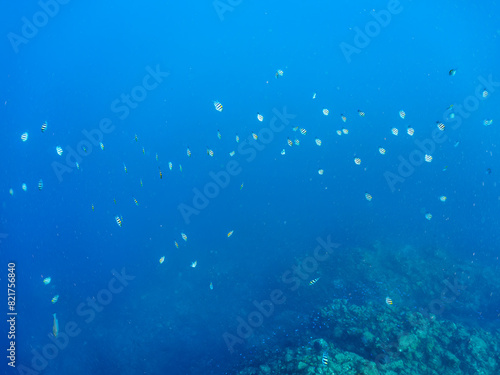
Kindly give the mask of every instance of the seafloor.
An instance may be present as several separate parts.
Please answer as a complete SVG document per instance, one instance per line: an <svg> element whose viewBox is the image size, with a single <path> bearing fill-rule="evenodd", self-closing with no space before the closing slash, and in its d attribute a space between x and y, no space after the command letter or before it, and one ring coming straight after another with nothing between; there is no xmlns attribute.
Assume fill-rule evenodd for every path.
<svg viewBox="0 0 500 375"><path fill-rule="evenodd" d="M305 314L299 307L292 309L293 303L287 302L287 306L278 312L276 318L270 325L275 328L272 337L255 334L252 356L243 356L246 367L237 373L241 375L280 374L393 375L397 374L448 375L489 375L500 374L500 312L498 259L481 262L476 259L457 259L451 252L433 249L415 249L407 245L394 251L394 246L386 246L376 243L370 248L359 248L344 252L337 257L335 264L322 264L321 278L314 286L305 285L296 295L296 303L317 300L310 294L311 288L317 288L312 294L324 297L321 304L316 303L310 314ZM280 327L297 326L292 334ZM392 304L385 303L385 296L390 296Z"/></svg>

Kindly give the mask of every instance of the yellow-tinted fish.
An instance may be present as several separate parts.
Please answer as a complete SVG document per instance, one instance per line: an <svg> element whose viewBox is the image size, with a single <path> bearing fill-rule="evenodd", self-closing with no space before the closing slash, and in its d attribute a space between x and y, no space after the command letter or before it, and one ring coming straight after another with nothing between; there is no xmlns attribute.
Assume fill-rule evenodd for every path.
<svg viewBox="0 0 500 375"><path fill-rule="evenodd" d="M432 160L432 156L427 154L424 156L424 158L426 162L431 162Z"/></svg>
<svg viewBox="0 0 500 375"><path fill-rule="evenodd" d="M93 202L91 206L92 210L93 212L94 210L94 206Z"/></svg>
<svg viewBox="0 0 500 375"><path fill-rule="evenodd" d="M181 236L184 241L187 241L187 235L183 233L181 233Z"/></svg>
<svg viewBox="0 0 500 375"><path fill-rule="evenodd" d="M47 121L46 121L42 124L41 129L41 131L42 133L45 132L46 128L47 130Z"/></svg>
<svg viewBox="0 0 500 375"><path fill-rule="evenodd" d="M287 142L287 143L290 147L294 144L293 143L288 137Z"/></svg>
<svg viewBox="0 0 500 375"><path fill-rule="evenodd" d="M173 166L172 162L170 162L168 163L169 169L170 170L172 170Z"/></svg>
<svg viewBox="0 0 500 375"><path fill-rule="evenodd" d="M302 128L301 127L300 132L302 135L306 135L307 131L306 129Z"/></svg>
<svg viewBox="0 0 500 375"><path fill-rule="evenodd" d="M159 169L159 174L161 180L162 178L162 172L160 167L158 167Z"/></svg>
<svg viewBox="0 0 500 375"><path fill-rule="evenodd" d="M344 128L342 129L342 133L347 135L349 133L348 129Z"/></svg>
<svg viewBox="0 0 500 375"><path fill-rule="evenodd" d="M408 135L413 136L414 134L414 129L412 127L408 127L407 132Z"/></svg>
<svg viewBox="0 0 500 375"><path fill-rule="evenodd" d="M234 232L234 230L231 230L227 235L228 238L231 237Z"/></svg>
<svg viewBox="0 0 500 375"><path fill-rule="evenodd" d="M354 161L356 165L360 165L361 163L361 159L359 158L355 158Z"/></svg>
<svg viewBox="0 0 500 375"><path fill-rule="evenodd" d="M209 285L210 290L213 290L213 284L211 281Z"/></svg>
<svg viewBox="0 0 500 375"><path fill-rule="evenodd" d="M54 312L53 317L53 330L52 332L55 338L56 337L58 336L59 329L59 325L57 317L56 319L56 315Z"/></svg>
<svg viewBox="0 0 500 375"><path fill-rule="evenodd" d="M439 198L441 202L445 202L447 199L447 197L443 195L444 196L440 196Z"/></svg>
<svg viewBox="0 0 500 375"><path fill-rule="evenodd" d="M392 134L396 136L398 135L398 129L396 128L392 128L391 131Z"/></svg>
<svg viewBox="0 0 500 375"><path fill-rule="evenodd" d="M136 205L137 207L139 205L137 200L135 199L137 198L133 198L134 202Z"/></svg>
<svg viewBox="0 0 500 375"><path fill-rule="evenodd" d="M317 278L316 278L310 281L309 284L309 285L313 285L321 278L319 277Z"/></svg>
<svg viewBox="0 0 500 375"><path fill-rule="evenodd" d="M179 248L179 246L177 242L178 241L174 241L174 244L176 248Z"/></svg>
<svg viewBox="0 0 500 375"><path fill-rule="evenodd" d="M238 134L236 134L235 139L237 143L238 143L240 139L238 135Z"/></svg>
<svg viewBox="0 0 500 375"><path fill-rule="evenodd" d="M319 169L318 172L319 175L323 175L324 174L324 170L323 169Z"/></svg>
<svg viewBox="0 0 500 375"><path fill-rule="evenodd" d="M58 300L59 299L59 295L55 295L51 300L51 301L54 305Z"/></svg>
<svg viewBox="0 0 500 375"><path fill-rule="evenodd" d="M145 154L145 149L146 148L142 147L142 153Z"/></svg>
<svg viewBox="0 0 500 375"><path fill-rule="evenodd" d="M221 139L221 134L219 130L217 130L217 135L218 139Z"/></svg>
<svg viewBox="0 0 500 375"><path fill-rule="evenodd" d="M164 262L165 258L165 256L163 256L159 259L159 263L162 264Z"/></svg>
<svg viewBox="0 0 500 375"><path fill-rule="evenodd" d="M329 112L329 110L325 108L322 110L322 111L325 116L328 116Z"/></svg>
<svg viewBox="0 0 500 375"><path fill-rule="evenodd" d="M137 134L135 134L134 138L136 142L138 142L138 138Z"/></svg>
<svg viewBox="0 0 500 375"><path fill-rule="evenodd" d="M392 305L393 303L392 299L388 297L386 297L385 301L387 305Z"/></svg>
<svg viewBox="0 0 500 375"><path fill-rule="evenodd" d="M372 201L372 195L367 192L366 191L365 196L366 200L371 201Z"/></svg>
<svg viewBox="0 0 500 375"><path fill-rule="evenodd" d="M188 157L192 156L191 155L191 152L189 147L188 147L186 152Z"/></svg>
<svg viewBox="0 0 500 375"><path fill-rule="evenodd" d="M240 190L242 190L244 186L244 184L243 182L240 186Z"/></svg>
<svg viewBox="0 0 500 375"><path fill-rule="evenodd" d="M156 153L155 156L156 161L158 161L159 160L158 153Z"/></svg>
<svg viewBox="0 0 500 375"><path fill-rule="evenodd" d="M207 148L207 155L211 156L212 158L214 155L214 153L212 149Z"/></svg>
<svg viewBox="0 0 500 375"><path fill-rule="evenodd" d="M284 72L280 69L278 69L275 74L275 76L276 78L281 77L283 76Z"/></svg>
<svg viewBox="0 0 500 375"><path fill-rule="evenodd" d="M141 177L140 182L141 187L143 187L143 182Z"/></svg>
<svg viewBox="0 0 500 375"><path fill-rule="evenodd" d="M316 137L315 142L319 147L320 145L321 147L322 143L321 139L317 138Z"/></svg>
<svg viewBox="0 0 500 375"><path fill-rule="evenodd" d="M345 123L347 119L345 115L341 114L341 118L344 123Z"/></svg>
<svg viewBox="0 0 500 375"><path fill-rule="evenodd" d="M252 132L252 137L255 141L256 140L258 139L258 135L254 132Z"/></svg>
<svg viewBox="0 0 500 375"><path fill-rule="evenodd" d="M51 277L46 277L43 281L44 284L47 285L51 282Z"/></svg>
<svg viewBox="0 0 500 375"><path fill-rule="evenodd" d="M326 366L328 365L328 353L326 351L323 353L322 362L325 367Z"/></svg>
<svg viewBox="0 0 500 375"><path fill-rule="evenodd" d="M379 147L379 152L381 155L385 155L386 154L386 150L382 147Z"/></svg>
<svg viewBox="0 0 500 375"><path fill-rule="evenodd" d="M235 151L234 150L229 153L229 154L231 157L235 155Z"/></svg>
<svg viewBox="0 0 500 375"><path fill-rule="evenodd" d="M121 227L122 227L122 217L118 216L115 216L115 220L118 226Z"/></svg>
<svg viewBox="0 0 500 375"><path fill-rule="evenodd" d="M127 168L124 162L123 165L125 173L127 173Z"/></svg>
<svg viewBox="0 0 500 375"><path fill-rule="evenodd" d="M445 126L442 122L436 121L437 126L439 130L443 131L445 130Z"/></svg>
<svg viewBox="0 0 500 375"><path fill-rule="evenodd" d="M101 150L104 150L104 145L101 141L100 143L100 146Z"/></svg>
<svg viewBox="0 0 500 375"><path fill-rule="evenodd" d="M405 118L406 114L404 110L400 110L399 112L399 116L403 119Z"/></svg>
<svg viewBox="0 0 500 375"><path fill-rule="evenodd" d="M222 112L223 110L223 105L218 101L213 101L213 103L215 108L218 112Z"/></svg>

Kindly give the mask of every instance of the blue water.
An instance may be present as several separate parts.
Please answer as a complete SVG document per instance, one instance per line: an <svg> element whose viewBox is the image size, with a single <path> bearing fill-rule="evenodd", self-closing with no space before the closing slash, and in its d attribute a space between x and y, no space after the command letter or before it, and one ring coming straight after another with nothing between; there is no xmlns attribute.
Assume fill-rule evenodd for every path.
<svg viewBox="0 0 500 375"><path fill-rule="evenodd" d="M0 279L5 290L8 262L16 263L16 370L1 361L6 373L23 373L19 365L41 374L232 374L260 361L267 341L279 348L307 345L319 309L339 297L357 304L383 303L388 292L398 304L414 309L427 304L433 297L400 290L397 276L407 271L379 258L371 277L351 279L357 248L369 253L379 243L391 255L409 245L408 259L425 259L414 265L431 273L443 266L452 277L454 266L465 264L498 272L500 188L497 144L500 101L498 3L431 2L272 2L231 1L136 4L113 1L98 5L72 1L64 3L1 4L0 147L3 165L0 169ZM477 298L473 309L449 308L442 317L489 330L498 325L498 298L485 300L493 289L471 291ZM303 278L303 285L320 276L316 289L292 290L282 276L313 253L319 238L339 244ZM229 346L225 332L237 337L238 317L246 317L277 288L287 297L250 335ZM60 348L51 356L53 313L58 317ZM8 349L7 324L2 323L2 344ZM69 323L73 334L61 345ZM223 112L215 111L213 101L223 103ZM437 250L448 255L433 262ZM436 120L447 126L443 133L437 129ZM116 273L125 273L129 278L116 280ZM422 160L424 153L433 156L430 163ZM301 141L290 148L286 139ZM484 119L493 119L492 126L483 126ZM345 127L350 134L336 134Z"/></svg>

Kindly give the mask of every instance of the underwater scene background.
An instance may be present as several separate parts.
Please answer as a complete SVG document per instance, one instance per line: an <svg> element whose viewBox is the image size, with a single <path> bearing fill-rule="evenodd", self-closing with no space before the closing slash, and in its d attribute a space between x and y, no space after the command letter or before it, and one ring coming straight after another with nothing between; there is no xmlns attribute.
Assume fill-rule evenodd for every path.
<svg viewBox="0 0 500 375"><path fill-rule="evenodd" d="M1 326L2 374L387 374L500 374L500 314L499 238L500 198L498 149L500 97L498 2L438 1L251 1L241 0L85 3L66 0L45 0L25 3L1 3L0 148L0 265L4 317Z"/></svg>

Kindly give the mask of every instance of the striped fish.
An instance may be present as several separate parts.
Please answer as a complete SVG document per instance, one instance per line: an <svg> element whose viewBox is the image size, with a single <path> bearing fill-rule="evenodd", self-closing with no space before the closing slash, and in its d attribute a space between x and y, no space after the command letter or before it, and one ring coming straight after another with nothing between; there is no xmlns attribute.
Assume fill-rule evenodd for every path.
<svg viewBox="0 0 500 375"><path fill-rule="evenodd" d="M223 105L218 101L213 101L214 106L217 111L222 112L223 108Z"/></svg>
<svg viewBox="0 0 500 375"><path fill-rule="evenodd" d="M309 284L309 285L313 285L321 278L318 278L320 277L316 278L310 281Z"/></svg>

